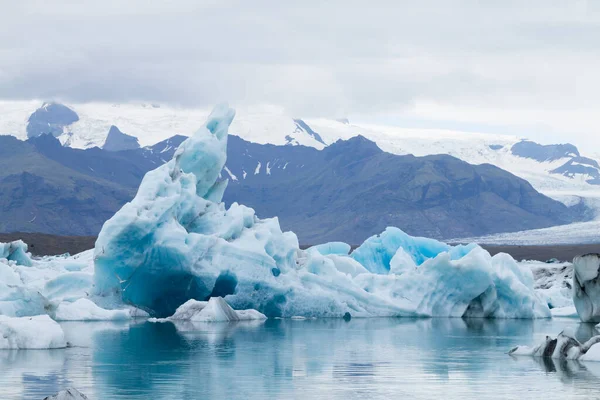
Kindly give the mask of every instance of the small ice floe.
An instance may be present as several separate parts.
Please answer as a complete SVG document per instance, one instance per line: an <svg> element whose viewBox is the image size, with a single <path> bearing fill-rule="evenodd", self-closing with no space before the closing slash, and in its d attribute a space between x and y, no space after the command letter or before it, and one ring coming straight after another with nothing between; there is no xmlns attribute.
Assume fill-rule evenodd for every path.
<svg viewBox="0 0 600 400"><path fill-rule="evenodd" d="M22 349L54 349L67 347L64 333L60 325L47 315L43 315L28 317L9 317L0 315L0 349L4 350L7 349L15 350Z"/></svg>
<svg viewBox="0 0 600 400"><path fill-rule="evenodd" d="M206 301L189 300L178 308L173 316L160 319L152 318L147 321L152 322L181 321L203 322L233 322L238 321L261 320L268 319L265 315L253 309L241 310L235 310L229 306L225 300L221 297L213 297Z"/></svg>
<svg viewBox="0 0 600 400"><path fill-rule="evenodd" d="M508 354L514 356L522 356L543 357L547 358L571 360L590 361L600 361L600 345L596 345L600 342L600 335L593 337L582 344L574 337L574 333L571 329L567 328L560 333L555 340L546 335L545 341L537 346L533 347L523 346L518 346L510 350Z"/></svg>

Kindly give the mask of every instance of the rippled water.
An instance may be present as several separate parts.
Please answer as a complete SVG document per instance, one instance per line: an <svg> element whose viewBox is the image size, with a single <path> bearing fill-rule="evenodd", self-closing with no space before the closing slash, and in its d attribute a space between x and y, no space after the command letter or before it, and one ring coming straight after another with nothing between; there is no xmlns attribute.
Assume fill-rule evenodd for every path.
<svg viewBox="0 0 600 400"><path fill-rule="evenodd" d="M75 347L63 350L41 351L0 351L0 399L40 399L68 386L76 387L92 399L312 399L373 399L406 398L427 399L542 398L546 399L587 398L600 396L600 363L555 362L524 358L513 359L505 353L514 345L538 342L547 334L555 335L566 326L573 326L582 340L594 334L592 325L579 324L576 320L506 321L443 319L354 319L349 322L341 320L273 320L257 324L218 324L182 325L141 323L69 323L62 325Z"/></svg>

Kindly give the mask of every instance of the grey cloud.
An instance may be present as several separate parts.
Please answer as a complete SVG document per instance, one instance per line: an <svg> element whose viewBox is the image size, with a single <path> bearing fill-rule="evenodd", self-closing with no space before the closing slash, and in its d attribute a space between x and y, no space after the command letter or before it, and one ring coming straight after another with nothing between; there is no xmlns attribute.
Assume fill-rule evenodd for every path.
<svg viewBox="0 0 600 400"><path fill-rule="evenodd" d="M600 9L590 2L434 1L405 2L311 1L302 2L246 1L175 1L171 2L121 1L44 2L0 0L0 99L56 98L68 101L151 101L203 107L225 99L234 104L276 103L285 106L292 114L306 116L332 116L407 111L420 102L464 107L477 115L482 108L506 110L505 115L514 115L516 111L542 108L563 110L600 105L596 99L600 84L595 72L600 66L597 44L600 40ZM548 114L547 129L564 132L566 122ZM527 126L526 118L505 121L503 116L502 126ZM590 114L589 129L594 129L598 121ZM583 132L587 126L579 120L576 128ZM531 123L539 125L539 118Z"/></svg>

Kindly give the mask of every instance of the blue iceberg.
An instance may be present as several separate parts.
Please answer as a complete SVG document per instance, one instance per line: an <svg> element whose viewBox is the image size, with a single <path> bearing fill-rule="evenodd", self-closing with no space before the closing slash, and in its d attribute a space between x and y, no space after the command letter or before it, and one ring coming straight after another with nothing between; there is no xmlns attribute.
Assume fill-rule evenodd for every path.
<svg viewBox="0 0 600 400"><path fill-rule="evenodd" d="M301 251L296 234L282 231L277 218L259 219L252 209L235 203L228 208L220 201L228 183L218 178L225 164L228 129L234 117L234 111L226 106L219 106L213 111L205 125L179 147L172 160L145 175L135 198L103 225L94 250L94 296L103 304L128 304L142 309L156 317L167 317L188 300L206 301L211 298L222 296L233 309L255 309L269 317L324 317L421 316L511 318L538 318L551 317L547 304L534 292L532 271L515 262L510 256L501 254L494 257L476 245L454 247L431 239L411 237L397 228L389 228L381 234L370 238L349 255L350 246L344 243L329 243Z"/></svg>

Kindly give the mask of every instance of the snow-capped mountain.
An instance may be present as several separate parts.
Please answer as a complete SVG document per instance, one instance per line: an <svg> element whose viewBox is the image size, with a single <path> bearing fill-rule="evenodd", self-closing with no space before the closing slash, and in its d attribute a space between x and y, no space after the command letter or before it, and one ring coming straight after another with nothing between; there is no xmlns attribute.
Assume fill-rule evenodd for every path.
<svg viewBox="0 0 600 400"><path fill-rule="evenodd" d="M373 141L383 150L392 154L423 156L435 154L448 154L472 164L492 164L527 180L539 191L568 205L584 201L593 207L600 198L600 166L595 158L582 154L574 145L541 145L517 136L466 132L436 129L420 129L373 125L353 124L347 120L294 118L279 107L265 106L239 109L229 132L253 143L283 145L301 145L322 149L340 139L346 140L359 135ZM63 145L78 148L103 147L112 125L125 134L137 138L141 146L149 146L177 134L188 136L194 132L198 125L208 114L208 110L177 108L154 104L120 104L92 103L59 105L37 101L0 101L0 134L10 134L22 139L33 136L31 132L40 132L40 127L48 126L48 132L57 136ZM36 124L32 130L32 117ZM73 115L64 109L72 110Z"/></svg>

